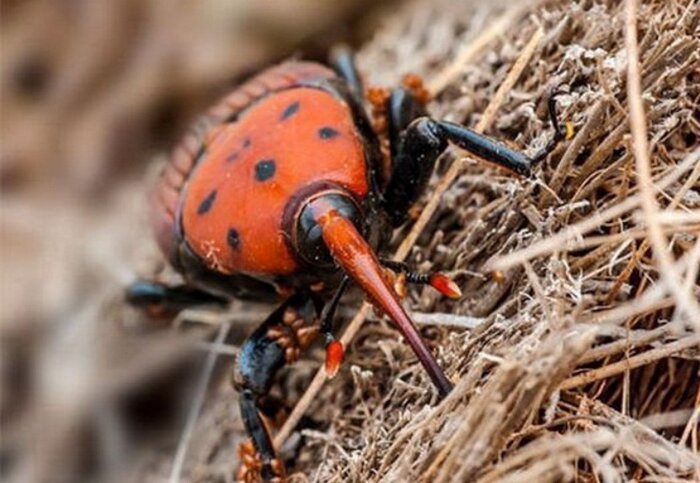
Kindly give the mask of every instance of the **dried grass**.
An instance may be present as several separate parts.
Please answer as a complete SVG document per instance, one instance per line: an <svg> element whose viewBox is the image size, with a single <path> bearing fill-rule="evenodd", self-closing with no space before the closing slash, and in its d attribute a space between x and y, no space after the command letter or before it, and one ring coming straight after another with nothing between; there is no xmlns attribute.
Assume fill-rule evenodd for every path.
<svg viewBox="0 0 700 483"><path fill-rule="evenodd" d="M561 113L576 124L576 137L557 151L532 180L516 180L473 164L452 183L451 168L445 176L450 186L408 258L417 265L451 270L466 287L467 298L454 304L440 300L426 290L411 294L414 308L486 317L475 330L462 333L434 329L435 348L457 387L441 404L421 390L428 382L416 363L407 364L405 347L378 338L377 330L364 327L353 347L350 371L315 398L307 413L315 415L336 404L326 436L309 435L315 449L304 468L315 481L587 481L668 480L700 477L697 444L678 444L683 432L698 432L691 418L699 390L696 324L700 319L697 271L700 148L698 144L698 6L692 2L646 3L631 17L640 30L641 42L638 79L633 72L635 40L625 41L625 9L613 2L551 2L531 9L489 44L486 54L455 70L461 73L432 104L433 112L471 124L495 95L537 29L544 28L546 36L519 81L512 86L492 134L534 151L551 133L542 116L547 90L559 84L572 86ZM431 57L440 45L460 46L461 39L478 37L498 15L499 5L457 7L449 2L432 8L419 4L395 21L364 51L363 67L386 83L399 75L372 66L408 64L427 78L440 77L449 56ZM650 415L670 413L684 407L682 420L653 431L639 421ZM422 32L427 23L437 32L453 32L451 42ZM497 283L486 276L493 267L505 271L506 282ZM644 98L648 120L630 105ZM473 17L489 19L471 29L462 22ZM628 112L635 130L630 138ZM444 181L434 179L438 193Z"/></svg>
<svg viewBox="0 0 700 483"><path fill-rule="evenodd" d="M700 213L700 7L693 1L645 2L627 17L623 3L602 0L509 2L423 1L414 1L394 14L360 53L360 65L372 84L395 85L406 71L421 74L436 95L429 108L434 115L462 122L533 153L551 137L544 99L553 86L570 86L561 100L560 115L575 124L576 137L560 146L531 179L519 179L452 151L444 156L423 202L423 217L396 235L397 256L424 270L438 268L453 273L466 294L460 301L446 301L427 289L412 288L407 301L456 388L441 402L423 371L387 321L380 321L366 308L342 312L353 324L344 339L350 347L344 367L332 382L316 374L323 353L315 348L309 359L283 371L277 393L298 404L298 416L308 416L299 429L290 426L276 436L285 453L296 462L294 481L676 481L700 478L698 450L699 381ZM90 218L72 205L63 230L88 230L95 235L87 250L51 263L83 265L75 280L63 278L71 301L88 292L92 302L78 312L61 306L72 329L50 337L52 326L1 327L14 348L36 345L39 387L3 433L3 455L29 447L32 454L13 468L13 481L59 479L77 465L81 425L98 411L101 434L117 451L102 450L105 468L114 452L130 463L115 480L158 481L181 472L183 481L230 481L236 467L235 448L244 436L235 394L225 377L215 379L198 419L199 404L189 405L192 422L183 436L168 434L167 443L120 447L112 411L117 400L192 354L192 347L231 362L242 333L210 343L225 322L233 333L259 319L268 309L235 304L225 313L187 312L173 330L188 333L186 341L151 337L141 344L124 340L103 321L134 322L135 315L124 310L117 294L132 274L124 265L160 273L160 262L153 246L143 242L141 184L127 183L108 204L120 212L113 219ZM8 225L35 232L18 211ZM198 86L196 78L182 87L189 92ZM502 281L490 276L493 269L502 271ZM37 164L47 159L36 151Z"/></svg>

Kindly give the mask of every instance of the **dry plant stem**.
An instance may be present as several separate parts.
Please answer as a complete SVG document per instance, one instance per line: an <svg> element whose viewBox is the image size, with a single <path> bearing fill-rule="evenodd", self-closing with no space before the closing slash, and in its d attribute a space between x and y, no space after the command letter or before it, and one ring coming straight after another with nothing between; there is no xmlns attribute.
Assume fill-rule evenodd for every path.
<svg viewBox="0 0 700 483"><path fill-rule="evenodd" d="M466 329L473 329L478 327L486 321L486 318L452 314L446 313L431 313L411 312L410 314L415 323L421 325L444 326Z"/></svg>
<svg viewBox="0 0 700 483"><path fill-rule="evenodd" d="M542 308L543 312L546 316L550 325L554 323L554 318L543 287L532 266L527 260L524 264L525 271L535 294L537 300Z"/></svg>
<svg viewBox="0 0 700 483"><path fill-rule="evenodd" d="M575 224L570 225L553 236L540 240L525 248L497 258L487 263L488 268L498 270L506 270L526 260L559 251L569 250L575 245L575 241L588 232L613 219L638 207L641 201L641 196L636 194L615 205L591 216ZM656 184L656 190L663 190L681 178L688 169L695 166L700 158L700 149L696 149L691 153L667 175Z"/></svg>
<svg viewBox="0 0 700 483"><path fill-rule="evenodd" d="M624 338L590 350L578 361L580 365L586 364L598 360L603 359L640 346L649 344L664 336L672 331L672 327L667 324L652 330L638 330L634 331Z"/></svg>
<svg viewBox="0 0 700 483"><path fill-rule="evenodd" d="M560 386L560 390L567 390L616 375L623 373L627 370L642 366L666 357L683 350L695 347L700 346L700 335L694 335L679 340L656 349L650 350L621 361L566 379Z"/></svg>
<svg viewBox="0 0 700 483"><path fill-rule="evenodd" d="M515 62L508 75L491 100L474 131L481 133L494 121L498 108L504 101L507 94L520 76L534 54L543 36L542 28L538 28ZM432 194L430 199L408 235L403 241L394 255L394 260L399 261L405 260L418 237L436 211L442 196L461 172L463 164L460 160L455 160ZM282 427L275 436L273 442L276 448L280 447L291 433L319 391L326 379L325 371L321 367L314 377L309 386L292 411ZM365 302L357 314L348 325L340 340L347 347L361 327L370 311L371 306ZM485 35L490 41L498 37L489 29ZM498 22L500 35L508 24ZM483 41L477 39L476 43Z"/></svg>
<svg viewBox="0 0 700 483"><path fill-rule="evenodd" d="M215 365L219 352L211 351L208 356L191 406L187 418L186 424L179 442L169 480L170 483L178 483L180 480L187 450L189 446L198 418L204 403L208 385L214 370ZM214 343L215 347L222 345L230 329L230 323L224 322L220 327Z"/></svg>
<svg viewBox="0 0 700 483"><path fill-rule="evenodd" d="M697 279L698 273L700 270L700 236L697 236L695 244L689 256L689 263L685 281L684 286L686 290L692 291Z"/></svg>
<svg viewBox="0 0 700 483"><path fill-rule="evenodd" d="M428 87L431 96L436 96L456 79L462 72L465 65L467 65L489 45L505 32L532 6L530 2L523 2L516 8L512 8L508 9L490 25L488 29L478 36L474 41L469 43L446 68L437 75L429 82Z"/></svg>
<svg viewBox="0 0 700 483"><path fill-rule="evenodd" d="M681 279L680 274L676 271L666 247L667 242L663 234L658 218L658 206L654 191L650 165L646 121L643 104L639 66L639 56L636 25L637 13L637 0L626 0L625 35L625 41L628 55L627 78L627 88L629 101L631 130L633 139L633 150L635 155L637 175L640 187L641 204L647 223L651 245L654 250L654 256L658 263L661 277L667 288L676 299L679 309L683 311L691 324L695 325L696 330L700 332L700 304L692 297L692 293L687 290L679 283Z"/></svg>
<svg viewBox="0 0 700 483"><path fill-rule="evenodd" d="M592 402L592 413L606 418L616 424L621 424L629 427L635 431L640 433L645 439L669 450L674 450L673 454L678 460L669 462L671 463L688 467L693 464L697 468L700 463L700 455L695 451L691 452L684 448L680 451L676 453L672 443L655 431L636 420L620 413L611 407L598 400L591 401L585 398L586 402Z"/></svg>
<svg viewBox="0 0 700 483"><path fill-rule="evenodd" d="M649 247L649 240L645 239L640 247L636 251L629 261L628 264L617 279L606 300L608 304L612 302L616 296L621 286L628 280L639 261L646 253ZM676 194L668 207L669 211L676 209L689 189L694 186L700 176L700 163L695 167L686 181L681 188ZM690 272L686 277L686 289L691 290L688 283L696 278L692 277ZM697 262L690 262L690 267L697 267ZM697 242L700 243L700 237Z"/></svg>
<svg viewBox="0 0 700 483"><path fill-rule="evenodd" d="M479 479L479 483L509 481L560 481L564 480L605 481L623 481L618 473L611 468L608 456L601 458L597 454L605 452L609 455L622 455L648 469L652 464L657 469L656 473L667 475L662 479L650 478L643 481L657 481L674 482L689 481L675 477L691 470L698 462L697 456L684 448L678 448L654 431L638 421L622 414L608 406L595 400L581 398L580 405L591 406L592 415L577 415L573 418L580 420L583 431L573 432L564 435L554 434L536 440L509 456ZM566 467L565 459L574 462L581 459L595 465L593 478L586 478L581 475L576 480L572 473L562 473ZM585 448L595 448L596 452L589 452ZM604 471L610 471L608 477L604 476Z"/></svg>
<svg viewBox="0 0 700 483"><path fill-rule="evenodd" d="M607 100L602 99L597 102L584 126L577 132L574 138L567 148L552 177L548 185L555 194L559 193L566 177L572 172L572 165L578 153L584 148L585 144L592 132L599 126L607 105ZM539 206L544 207L550 200L549 196L544 196Z"/></svg>
<svg viewBox="0 0 700 483"><path fill-rule="evenodd" d="M663 285L657 284L642 293L641 295L625 304L616 307L612 309L588 315L580 318L577 322L585 324L615 324L623 322L629 318L675 306L675 300L672 296L662 297L665 292ZM681 257L677 264L679 267L688 266L688 262L693 258L694 254L692 252ZM691 287L700 298L700 289Z"/></svg>
<svg viewBox="0 0 700 483"><path fill-rule="evenodd" d="M700 387L696 395L695 407L691 416L688 421L688 422L678 443L679 447L684 447L690 435L691 431L697 431L697 427L700 416Z"/></svg>

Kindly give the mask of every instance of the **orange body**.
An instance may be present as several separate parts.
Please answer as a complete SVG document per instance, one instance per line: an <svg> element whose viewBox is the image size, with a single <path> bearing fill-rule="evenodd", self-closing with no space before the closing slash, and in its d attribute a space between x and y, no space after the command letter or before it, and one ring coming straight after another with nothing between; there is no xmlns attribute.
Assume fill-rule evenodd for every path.
<svg viewBox="0 0 700 483"><path fill-rule="evenodd" d="M296 193L316 182L333 182L344 188L360 202L369 194L368 167L362 138L355 125L350 106L325 90L304 84L305 81L333 77L333 73L320 65L304 63L289 63L270 69L242 86L210 112L201 135L195 133L186 137L166 168L156 194L155 224L160 246L172 258L176 256L179 244L184 242L209 269L223 275L241 273L259 278L293 275L300 268L285 238L282 225L285 208Z"/></svg>
<svg viewBox="0 0 700 483"><path fill-rule="evenodd" d="M361 199L367 194L368 187L363 147L353 123L349 109L326 92L315 88L301 87L286 90L262 99L250 108L234 123L221 127L208 145L205 154L192 174L182 201L182 220L186 242L211 268L224 273L242 272L252 274L289 275L297 269L297 262L290 252L282 230L283 214L287 204L299 190L316 182L327 181L337 183Z"/></svg>

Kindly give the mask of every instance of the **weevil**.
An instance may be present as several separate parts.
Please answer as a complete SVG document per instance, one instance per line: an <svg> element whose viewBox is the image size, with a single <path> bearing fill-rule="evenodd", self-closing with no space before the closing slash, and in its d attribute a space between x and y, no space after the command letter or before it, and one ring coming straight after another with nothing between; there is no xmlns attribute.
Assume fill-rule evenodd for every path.
<svg viewBox="0 0 700 483"><path fill-rule="evenodd" d="M334 312L343 293L351 282L362 288L368 299L395 323L443 397L453 387L400 302L390 273L402 275L408 283L429 284L448 297L460 297L459 287L443 273L414 273L407 265L380 258L393 231L407 222L410 210L426 187L439 156L452 144L520 175L529 176L534 165L547 156L564 136L556 117L554 95L549 100L549 112L555 131L549 144L532 158L456 123L433 119L426 113L426 92L414 76L392 91L365 90L351 52L343 47L333 53L330 67L314 62L291 61L269 68L236 88L205 114L174 151L154 191L152 209L157 242L173 267L181 273L188 284L176 288L139 280L127 290L128 301L141 307L179 308L197 303L221 303L236 297L282 299L280 306L252 333L240 350L233 379L240 396L240 411L251 442L241 450L243 464L238 478L248 481L285 479L285 468L275 452L260 406L279 368L294 361L321 334L326 342L326 371L335 373L345 351L334 334Z"/></svg>

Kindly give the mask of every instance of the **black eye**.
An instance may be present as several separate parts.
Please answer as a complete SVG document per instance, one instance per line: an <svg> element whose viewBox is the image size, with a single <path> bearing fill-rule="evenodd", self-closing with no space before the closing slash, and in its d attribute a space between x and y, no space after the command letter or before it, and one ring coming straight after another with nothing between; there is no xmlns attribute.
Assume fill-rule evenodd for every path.
<svg viewBox="0 0 700 483"><path fill-rule="evenodd" d="M300 256L307 262L316 266L332 266L333 260L323 240L321 229L309 209L305 209L301 213L297 223L296 248Z"/></svg>
<svg viewBox="0 0 700 483"><path fill-rule="evenodd" d="M297 220L295 238L295 248L298 255L306 262L317 267L329 268L334 265L334 261L324 242L322 232L313 213L313 205L322 202L326 206L331 205L345 218L353 222L357 228L361 229L361 213L354 201L347 195L336 192L330 192L316 198L302 209Z"/></svg>

